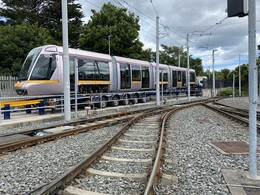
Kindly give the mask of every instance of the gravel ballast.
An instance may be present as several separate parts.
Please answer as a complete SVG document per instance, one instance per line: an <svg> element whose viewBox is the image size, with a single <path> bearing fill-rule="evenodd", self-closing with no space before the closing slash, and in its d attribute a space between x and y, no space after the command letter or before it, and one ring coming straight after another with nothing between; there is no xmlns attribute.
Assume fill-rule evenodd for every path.
<svg viewBox="0 0 260 195"><path fill-rule="evenodd" d="M201 106L198 106L178 112L171 118L167 134L171 135L170 143L166 144L170 146L173 150L166 150L165 158L172 160L172 163L164 163L162 170L165 173L174 175L178 177L178 182L167 185L159 186L158 190L159 194L219 194L230 194L225 181L221 173L221 169L230 169L235 170L248 171L248 155L223 155L209 145L209 141L244 141L248 142L248 128L227 119L212 111ZM0 156L0 194L26 194L44 184L47 184L62 174L71 167L75 165L92 152L118 130L123 125L117 125L100 129L77 135L64 138L36 146L10 153L4 156ZM106 183L96 188L100 191L112 194L119 194L123 189L125 179L119 179L111 178L111 183ZM130 158L145 159L153 157L153 153L146 155L142 152L123 152L118 150L115 155L108 152L107 156L122 158ZM242 108L248 108L248 98L240 98L236 99L236 104L231 97L230 99L221 100L226 104ZM142 188L146 185L142 182L132 182L132 188L127 191L129 194L134 193L135 189ZM87 182L93 182L102 178L102 176L95 176ZM118 187L118 190L110 191L108 186ZM145 148L149 148L151 144L143 144ZM39 124L43 126L47 126L50 124ZM99 167L94 167L102 169L102 163ZM81 178L78 183L85 179ZM128 166L129 162L124 165ZM122 171L125 167L121 167ZM124 171L128 172L128 168Z"/></svg>
<svg viewBox="0 0 260 195"><path fill-rule="evenodd" d="M159 194L230 194L225 181L222 175L221 169L227 169L241 171L248 171L248 155L234 154L225 155L219 152L208 143L212 141L244 141L249 142L248 137L248 128L226 118L202 106L196 106L176 113L171 119L171 125L167 132L168 134L172 135L173 139L169 145L174 151L166 151L165 158L173 161L170 163L164 163L163 168L163 173L177 176L178 182L174 182L170 185L161 185L159 188ZM224 102L228 105L228 100ZM184 121L183 118L189 119ZM258 171L260 167L258 164ZM231 103L233 105L233 99ZM244 104L242 107L246 107ZM260 160L258 156L258 161Z"/></svg>

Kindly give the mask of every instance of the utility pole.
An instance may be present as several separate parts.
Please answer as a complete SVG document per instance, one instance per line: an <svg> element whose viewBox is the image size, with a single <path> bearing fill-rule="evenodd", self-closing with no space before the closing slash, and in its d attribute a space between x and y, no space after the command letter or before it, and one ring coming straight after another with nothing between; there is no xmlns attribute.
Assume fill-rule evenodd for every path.
<svg viewBox="0 0 260 195"><path fill-rule="evenodd" d="M233 74L233 100L234 102L235 92L235 74Z"/></svg>
<svg viewBox="0 0 260 195"><path fill-rule="evenodd" d="M186 81L187 85L186 84L187 88L188 96L188 101L190 101L190 69L189 54L189 34L187 34L187 83Z"/></svg>
<svg viewBox="0 0 260 195"><path fill-rule="evenodd" d="M70 96L70 87L69 64L68 45L68 17L67 4L67 0L62 0L62 28L63 46L63 78L64 96L64 117L65 121L70 121L71 119L71 115Z"/></svg>
<svg viewBox="0 0 260 195"><path fill-rule="evenodd" d="M257 171L257 115L258 93L258 68L256 64L256 0L241 0L228 0L228 17L243 17L247 15L247 5L248 7L248 42L249 64L249 79L248 77L249 83L249 131L249 178L254 179L259 179Z"/></svg>
<svg viewBox="0 0 260 195"><path fill-rule="evenodd" d="M160 106L160 98L159 83L159 16L157 16L156 19L156 105L159 106Z"/></svg>
<svg viewBox="0 0 260 195"><path fill-rule="evenodd" d="M179 49L178 47L178 67L180 67L180 63L181 59L180 51L182 47L182 45Z"/></svg>
<svg viewBox="0 0 260 195"><path fill-rule="evenodd" d="M215 59L214 58L214 52L218 50L217 49L213 49L212 52L212 61L213 75L213 84L212 82L213 89L212 94L213 92L212 96L215 97L216 96L215 83L215 74L214 63Z"/></svg>
<svg viewBox="0 0 260 195"><path fill-rule="evenodd" d="M257 172L257 115L258 91L258 79L257 81L258 75L258 69L256 65L256 0L249 0L248 3L249 8L248 15L248 22L249 36L248 34L249 40L249 46L248 44L249 52L249 177L253 179L258 179Z"/></svg>
<svg viewBox="0 0 260 195"><path fill-rule="evenodd" d="M239 96L241 96L241 71L240 58L240 53L239 55Z"/></svg>

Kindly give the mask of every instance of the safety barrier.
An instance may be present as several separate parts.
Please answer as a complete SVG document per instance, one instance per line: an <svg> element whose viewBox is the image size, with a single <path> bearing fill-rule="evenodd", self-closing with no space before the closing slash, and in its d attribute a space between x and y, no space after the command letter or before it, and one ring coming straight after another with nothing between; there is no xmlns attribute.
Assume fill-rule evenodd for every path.
<svg viewBox="0 0 260 195"><path fill-rule="evenodd" d="M36 100L35 104L31 103L23 106L25 107L21 109L15 109L9 104L4 104L2 111L4 117L4 121L5 120L11 119L11 112L18 111L25 111L27 115L32 113L32 110L38 110L39 114L40 115L44 115L47 108L51 108L53 112L53 107L49 106L44 106L45 103L44 100Z"/></svg>
<svg viewBox="0 0 260 195"><path fill-rule="evenodd" d="M0 76L0 95L1 97L8 96L12 96L16 95L16 90L15 92L14 87L15 83L19 80L18 79L17 77L7 76Z"/></svg>
<svg viewBox="0 0 260 195"><path fill-rule="evenodd" d="M44 115L46 110L47 109L51 109L52 112L54 112L54 107L50 105L45 105L45 98L51 98L51 96L42 96L44 95L38 96L20 96L17 95L13 96L8 96L0 97L0 125L1 123L2 118L5 120L11 119L11 115L12 113L21 112L25 111L27 115L28 114L32 113L32 111L38 111L39 115ZM62 107L62 105L56 105L56 107ZM55 96L52 97L57 97L57 95Z"/></svg>

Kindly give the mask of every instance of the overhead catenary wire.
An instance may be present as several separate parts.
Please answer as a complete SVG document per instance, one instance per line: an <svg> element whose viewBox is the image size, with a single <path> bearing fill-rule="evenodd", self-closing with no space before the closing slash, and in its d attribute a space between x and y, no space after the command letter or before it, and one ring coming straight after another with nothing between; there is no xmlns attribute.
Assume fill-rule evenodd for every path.
<svg viewBox="0 0 260 195"><path fill-rule="evenodd" d="M102 8L101 7L92 2L91 2L87 0L83 0L93 5L98 8Z"/></svg>

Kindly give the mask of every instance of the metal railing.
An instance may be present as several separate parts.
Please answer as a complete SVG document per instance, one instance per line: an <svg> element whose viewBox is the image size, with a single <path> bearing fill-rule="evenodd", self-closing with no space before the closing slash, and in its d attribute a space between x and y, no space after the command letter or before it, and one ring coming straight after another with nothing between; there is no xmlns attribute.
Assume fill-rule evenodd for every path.
<svg viewBox="0 0 260 195"><path fill-rule="evenodd" d="M16 90L15 92L14 87L15 83L19 80L18 79L17 77L7 76L0 76L0 96L2 97L7 96L11 96L16 95Z"/></svg>

